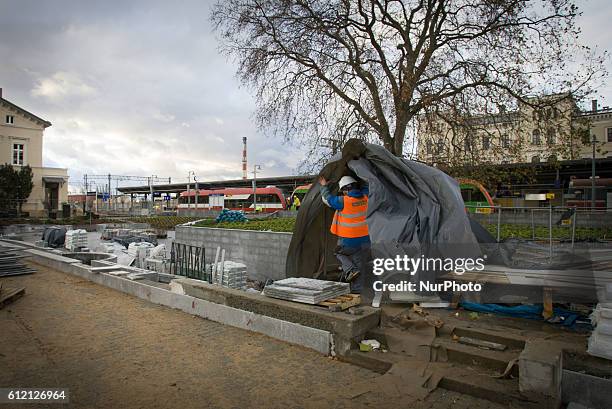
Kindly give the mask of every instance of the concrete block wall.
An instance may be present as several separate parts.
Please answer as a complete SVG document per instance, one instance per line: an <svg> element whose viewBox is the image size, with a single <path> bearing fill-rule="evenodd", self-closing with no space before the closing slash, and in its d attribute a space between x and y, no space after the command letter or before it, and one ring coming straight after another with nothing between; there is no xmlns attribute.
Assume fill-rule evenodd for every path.
<svg viewBox="0 0 612 409"><path fill-rule="evenodd" d="M268 279L276 280L285 278L285 270L286 258L292 234L280 232L268 232L245 230L196 227L181 225L176 227L176 242L191 245L205 247L207 262L214 261L217 245L226 250L226 259L246 264L249 278L261 281Z"/></svg>

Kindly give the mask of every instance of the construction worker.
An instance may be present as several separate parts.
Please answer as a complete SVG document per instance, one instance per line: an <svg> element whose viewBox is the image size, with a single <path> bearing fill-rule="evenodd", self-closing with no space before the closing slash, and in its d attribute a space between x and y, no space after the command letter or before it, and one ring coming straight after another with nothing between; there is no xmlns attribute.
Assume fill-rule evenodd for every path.
<svg viewBox="0 0 612 409"><path fill-rule="evenodd" d="M342 266L344 281L351 282L351 292L360 293L363 286L365 270L369 255L370 241L366 219L368 200L368 188L360 189L358 181L349 176L343 176L339 182L339 189L342 194L338 196L332 195L328 187L328 182L321 176L319 180L323 203L336 210L330 231L339 237L339 244L335 254Z"/></svg>
<svg viewBox="0 0 612 409"><path fill-rule="evenodd" d="M294 210L298 212L301 205L301 202L298 196L296 195L295 194L292 205Z"/></svg>

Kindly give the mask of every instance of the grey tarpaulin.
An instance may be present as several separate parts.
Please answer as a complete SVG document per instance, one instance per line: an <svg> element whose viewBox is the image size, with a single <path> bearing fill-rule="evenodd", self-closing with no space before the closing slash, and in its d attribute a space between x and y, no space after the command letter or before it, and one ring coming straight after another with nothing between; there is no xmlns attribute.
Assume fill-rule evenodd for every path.
<svg viewBox="0 0 612 409"><path fill-rule="evenodd" d="M321 171L321 175L332 182L332 193L337 190L337 182L342 175L351 174L366 182L370 188L367 220L372 246L372 257L377 258L393 258L405 255L412 257L427 256L452 257L478 257L481 253L477 240L470 227L470 222L466 214L458 183L452 178L439 170L417 162L396 157L383 147L352 139L345 144L341 158L331 162ZM288 277L320 277L324 272L338 268L333 252L337 239L328 231L334 212L322 203L318 184L316 180L302 202L296 221L296 226L287 256L286 271ZM387 274L382 280L390 280L392 275ZM412 280L425 278L418 274Z"/></svg>
<svg viewBox="0 0 612 409"><path fill-rule="evenodd" d="M65 242L66 228L62 227L52 226L54 227L45 227L43 232L42 239L48 246L53 248L62 247Z"/></svg>

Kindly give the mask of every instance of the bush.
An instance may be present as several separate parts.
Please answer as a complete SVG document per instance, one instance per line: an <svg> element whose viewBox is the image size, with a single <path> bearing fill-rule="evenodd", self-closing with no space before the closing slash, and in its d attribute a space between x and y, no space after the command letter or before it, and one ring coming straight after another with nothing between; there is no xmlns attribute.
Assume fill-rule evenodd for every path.
<svg viewBox="0 0 612 409"><path fill-rule="evenodd" d="M255 219L247 221L223 221L218 223L213 220L207 220L201 221L195 224L196 227L209 227L234 229L253 230L264 231L287 232L293 232L296 218L272 218L270 219Z"/></svg>

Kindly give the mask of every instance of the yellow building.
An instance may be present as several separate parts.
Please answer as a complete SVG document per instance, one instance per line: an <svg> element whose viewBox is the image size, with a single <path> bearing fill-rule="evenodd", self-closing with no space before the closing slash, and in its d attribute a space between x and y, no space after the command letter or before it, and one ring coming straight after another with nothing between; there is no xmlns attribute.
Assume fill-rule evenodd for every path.
<svg viewBox="0 0 612 409"><path fill-rule="evenodd" d="M422 116L419 121L418 136L418 158L426 163L455 165L465 163L477 164L482 163L500 164L505 163L519 163L588 158L592 156L591 134L596 136L596 158L612 156L612 111L606 107L599 109L595 100L590 111L580 111L571 96L562 94L529 99L527 104L519 104L515 110L489 115L474 116L467 118L451 113L439 113Z"/></svg>
<svg viewBox="0 0 612 409"><path fill-rule="evenodd" d="M23 204L22 211L32 217L56 217L61 214L62 204L67 202L68 188L68 176L67 169L43 167L43 131L52 124L5 99L0 88L0 163L10 164L17 168L28 165L32 168L33 176L33 189L27 201Z"/></svg>
<svg viewBox="0 0 612 409"><path fill-rule="evenodd" d="M595 137L595 154L596 158L612 157L612 109L607 106L599 108L596 100L592 100L592 110L582 112L576 117L585 121L589 127L589 132L590 142L592 142L592 138ZM582 148L580 158L589 158L593 157L592 144L586 144Z"/></svg>

